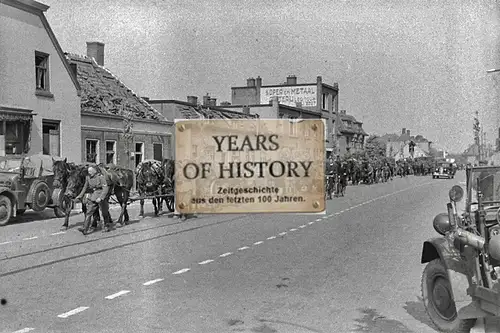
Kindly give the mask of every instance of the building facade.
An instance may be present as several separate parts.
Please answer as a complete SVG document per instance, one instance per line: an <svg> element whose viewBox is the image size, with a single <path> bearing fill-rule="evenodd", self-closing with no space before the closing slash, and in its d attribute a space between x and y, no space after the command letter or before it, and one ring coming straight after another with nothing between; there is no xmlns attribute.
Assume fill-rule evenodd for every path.
<svg viewBox="0 0 500 333"><path fill-rule="evenodd" d="M104 66L104 44L99 42L87 42L87 55L81 55L66 53L67 59L81 86L81 140L82 144L80 148L83 163L112 163L126 168L133 169L141 162L147 159L161 160L173 157L173 145L172 137L173 121L169 120L150 106L148 102L136 94L108 70Z"/></svg>
<svg viewBox="0 0 500 333"><path fill-rule="evenodd" d="M298 84L296 76L288 76L286 82L280 85L263 85L260 77L247 79L247 87L231 87L231 94L232 100L231 105L220 105L227 109L235 109L258 114L260 118L319 119L324 119L326 123L325 134L325 146L327 157L334 153L342 155L363 149L364 143L367 133L363 130L362 123L358 121L352 116L338 110L338 102L339 90L337 82L332 85L323 83L322 77L318 76L315 83Z"/></svg>
<svg viewBox="0 0 500 333"><path fill-rule="evenodd" d="M278 98L278 104L314 112L317 119L325 119L326 123L326 138L325 147L328 152L332 152L335 147L336 138L335 127L335 112L338 112L338 97L339 91L338 84L329 85L323 82L321 76L317 76L316 82L310 83L298 83L296 76L292 75L287 77L286 82L276 85L263 85L261 77L247 79L247 85L242 87L231 87L231 104L235 106L252 106L252 110L257 110L259 105L267 105L272 104L273 98ZM306 111L302 114L308 114Z"/></svg>
<svg viewBox="0 0 500 333"><path fill-rule="evenodd" d="M43 154L66 157L70 161L78 163L81 159L81 138L74 133L79 133L81 125L80 114L80 87L44 14L50 7L32 0L2 0L0 5L0 155L19 159L22 155Z"/></svg>

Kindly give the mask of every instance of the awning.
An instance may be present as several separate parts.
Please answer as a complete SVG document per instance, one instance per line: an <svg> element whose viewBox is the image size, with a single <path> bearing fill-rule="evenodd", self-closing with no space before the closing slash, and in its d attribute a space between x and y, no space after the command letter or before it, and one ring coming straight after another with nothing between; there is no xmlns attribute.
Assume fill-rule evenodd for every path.
<svg viewBox="0 0 500 333"><path fill-rule="evenodd" d="M33 115L32 110L12 107L0 106L0 121L12 121L31 122L33 119Z"/></svg>

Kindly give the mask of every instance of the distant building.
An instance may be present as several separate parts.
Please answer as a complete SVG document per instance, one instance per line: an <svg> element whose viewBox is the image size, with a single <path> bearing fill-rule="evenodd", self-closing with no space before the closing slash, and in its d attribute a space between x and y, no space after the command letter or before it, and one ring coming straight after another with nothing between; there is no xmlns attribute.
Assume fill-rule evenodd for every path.
<svg viewBox="0 0 500 333"><path fill-rule="evenodd" d="M247 85L240 87L231 87L231 99L232 108L237 107L241 108L246 107L250 107L252 112L258 113L261 118L273 118L275 111L272 106L272 100L277 98L278 104L282 105L281 110L277 113L282 113L284 118L298 118L301 113L306 117L319 119L324 118L327 124L326 131L326 146L327 151L333 151L334 143L334 116L336 111L338 111L338 96L339 90L337 82L332 85L324 84L321 76L317 76L315 83L305 83L297 84L297 76L291 75L287 79L283 84L273 85L262 85L262 80L260 77L247 79ZM296 109L288 109L284 106L295 108ZM304 110L299 112L298 108Z"/></svg>
<svg viewBox="0 0 500 333"><path fill-rule="evenodd" d="M76 78L66 61L64 54L44 14L50 7L32 0L2 0L0 4L0 126L0 156L9 156L9 158L19 158L23 155L42 154L66 157L70 162L81 162L81 138L74 133L80 133L80 87Z"/></svg>
<svg viewBox="0 0 500 333"><path fill-rule="evenodd" d="M232 104L223 106L227 109L233 109L258 114L260 118L266 118L275 119L279 118L298 119L325 119L326 123L325 133L327 156L331 154L337 145L339 154L363 148L364 139L367 135L362 128L362 123L344 112L339 113L340 122L337 133L335 133L335 123L338 110L338 98L339 90L337 82L332 85L323 83L322 76L318 76L315 83L308 83L298 84L296 76L287 76L286 83L275 85L263 85L260 77L247 79L247 85L242 87L231 87ZM293 131L292 125L289 131Z"/></svg>
<svg viewBox="0 0 500 333"><path fill-rule="evenodd" d="M415 144L414 149L414 153L413 157L424 157L431 156L433 153L432 142L420 135L415 136L411 136L411 133L409 129L403 128L400 135L396 134L388 134L381 136L381 140L383 140L386 144L386 156L395 158L396 159L402 159L411 157L409 148L412 141Z"/></svg>
<svg viewBox="0 0 500 333"><path fill-rule="evenodd" d="M104 66L104 44L97 42L87 42L87 55L81 55L66 53L67 59L82 88L81 113L81 137L82 145L79 149L83 155L82 162L95 163L112 163L126 168L133 169L141 162L147 159L161 160L173 156L172 133L173 121L166 118L152 107L147 101L136 94L108 70ZM130 133L126 134L125 128L131 124Z"/></svg>

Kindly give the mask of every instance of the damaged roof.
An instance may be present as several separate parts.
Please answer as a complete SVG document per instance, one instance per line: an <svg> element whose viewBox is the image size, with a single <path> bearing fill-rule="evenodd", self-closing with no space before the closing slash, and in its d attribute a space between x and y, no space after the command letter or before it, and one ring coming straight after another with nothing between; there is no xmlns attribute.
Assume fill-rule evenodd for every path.
<svg viewBox="0 0 500 333"><path fill-rule="evenodd" d="M152 107L142 98L136 94L107 69L97 64L94 59L83 55L68 53L64 53L70 65L76 65L76 70L77 78L81 88L81 111L122 116L124 111L132 114L134 119L154 120L159 121L168 121L163 115Z"/></svg>
<svg viewBox="0 0 500 333"><path fill-rule="evenodd" d="M208 106L200 104L197 105L177 100L150 100L150 104L154 106L161 112L162 108L162 105L170 105L174 107L175 111L171 116L177 119L256 119L260 117L256 114L250 114L226 109L216 106Z"/></svg>
<svg viewBox="0 0 500 333"><path fill-rule="evenodd" d="M342 114L341 112L340 117L341 121L339 124L339 128L340 132L355 134L363 135L364 136L368 136L368 135L364 130L362 126L362 123L358 121L352 115ZM342 122L344 121L351 122L351 126L347 126ZM333 114L334 120L336 119L335 112L333 112Z"/></svg>

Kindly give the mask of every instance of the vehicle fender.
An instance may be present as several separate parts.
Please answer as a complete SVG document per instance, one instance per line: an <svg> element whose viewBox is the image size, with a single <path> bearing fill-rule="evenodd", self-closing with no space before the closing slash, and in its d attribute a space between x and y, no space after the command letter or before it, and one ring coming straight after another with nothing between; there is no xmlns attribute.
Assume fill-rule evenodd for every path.
<svg viewBox="0 0 500 333"><path fill-rule="evenodd" d="M439 237L425 241L423 245L421 263L424 264L436 259L441 259L445 266L448 273L448 277L452 288L452 292L459 318L463 319L474 318L481 318L491 315L480 309L479 303L468 294L468 290L472 283L471 277L473 273L473 267L468 267L460 252L456 249L452 242L445 237Z"/></svg>
<svg viewBox="0 0 500 333"><path fill-rule="evenodd" d="M13 206L14 211L14 213L17 208L18 202L16 194L9 188L8 187L0 186L0 195L3 195L8 197L11 201Z"/></svg>

